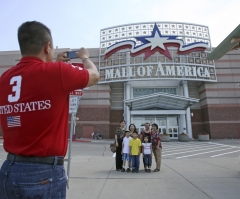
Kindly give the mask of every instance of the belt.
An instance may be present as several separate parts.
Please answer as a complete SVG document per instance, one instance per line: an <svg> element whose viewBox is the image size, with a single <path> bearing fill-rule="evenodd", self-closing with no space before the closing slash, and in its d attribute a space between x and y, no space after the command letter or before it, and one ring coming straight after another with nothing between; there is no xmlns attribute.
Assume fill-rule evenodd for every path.
<svg viewBox="0 0 240 199"><path fill-rule="evenodd" d="M13 158L15 162L27 162L43 164L54 164L55 158L55 157L33 157L19 156L12 154L8 153L7 158L7 160L11 161ZM56 165L64 165L64 158L62 157L57 157L56 156L57 160Z"/></svg>

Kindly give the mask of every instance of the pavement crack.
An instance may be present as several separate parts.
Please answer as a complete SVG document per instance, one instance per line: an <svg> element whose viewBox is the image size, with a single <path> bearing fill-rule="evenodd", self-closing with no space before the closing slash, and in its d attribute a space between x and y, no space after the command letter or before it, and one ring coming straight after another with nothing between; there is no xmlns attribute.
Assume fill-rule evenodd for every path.
<svg viewBox="0 0 240 199"><path fill-rule="evenodd" d="M106 146L104 144L103 147L104 145L104 150L102 155L103 157L106 150Z"/></svg>
<svg viewBox="0 0 240 199"><path fill-rule="evenodd" d="M211 199L214 199L211 197L206 193L198 187L188 179L178 172L166 164L165 163L161 163L163 164L170 169L175 172L188 182L200 191L204 194Z"/></svg>

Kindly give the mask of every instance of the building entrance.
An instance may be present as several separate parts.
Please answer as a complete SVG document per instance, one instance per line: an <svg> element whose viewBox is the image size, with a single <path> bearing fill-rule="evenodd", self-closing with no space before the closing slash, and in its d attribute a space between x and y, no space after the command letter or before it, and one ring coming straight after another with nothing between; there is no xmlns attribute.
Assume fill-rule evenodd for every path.
<svg viewBox="0 0 240 199"><path fill-rule="evenodd" d="M154 122L155 123L157 124L159 129L158 129L161 134L167 133L170 135L171 139L177 139L178 137L179 126L178 123L178 116L176 115L168 116L164 116L158 115L160 116L132 116L132 124L133 122L136 126L138 132L140 133L145 127L144 127L146 122L150 123L151 126Z"/></svg>

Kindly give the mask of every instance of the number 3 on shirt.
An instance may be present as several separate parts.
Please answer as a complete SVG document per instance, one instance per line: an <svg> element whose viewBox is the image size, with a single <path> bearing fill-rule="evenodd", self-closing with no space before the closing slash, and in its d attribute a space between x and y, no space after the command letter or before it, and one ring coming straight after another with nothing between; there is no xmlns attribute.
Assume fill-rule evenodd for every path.
<svg viewBox="0 0 240 199"><path fill-rule="evenodd" d="M15 102L19 100L20 96L21 87L22 77L20 76L16 76L12 77L10 81L10 85L12 85L16 83L16 85L14 86L12 86L12 92L16 92L13 94L8 95L8 101L11 102Z"/></svg>

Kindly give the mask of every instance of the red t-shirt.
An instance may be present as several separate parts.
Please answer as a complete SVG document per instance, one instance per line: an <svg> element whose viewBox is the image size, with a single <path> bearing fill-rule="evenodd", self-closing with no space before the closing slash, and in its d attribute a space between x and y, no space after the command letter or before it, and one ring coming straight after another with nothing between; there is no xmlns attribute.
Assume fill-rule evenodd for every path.
<svg viewBox="0 0 240 199"><path fill-rule="evenodd" d="M64 62L52 62L46 63L35 57L24 57L18 64L1 75L0 80L0 116L3 133L4 143L4 149L8 152L18 155L43 157L50 156L65 156L67 150L68 140L68 127L69 105L69 93L74 90L84 88L88 84L89 74L86 69L80 68Z"/></svg>

